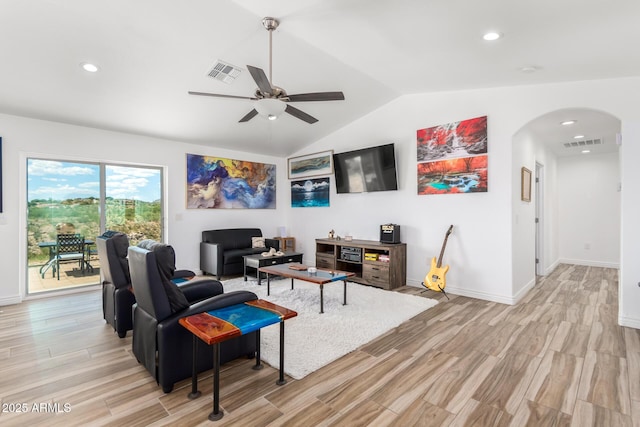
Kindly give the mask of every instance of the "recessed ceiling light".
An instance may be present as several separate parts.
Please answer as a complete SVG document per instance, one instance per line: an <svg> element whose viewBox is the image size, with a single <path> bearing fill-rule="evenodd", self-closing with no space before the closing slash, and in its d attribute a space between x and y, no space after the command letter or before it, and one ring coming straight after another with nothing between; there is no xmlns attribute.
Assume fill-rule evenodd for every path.
<svg viewBox="0 0 640 427"><path fill-rule="evenodd" d="M541 67L531 65L529 66L524 66L519 68L519 71L523 73L533 73L541 69Z"/></svg>
<svg viewBox="0 0 640 427"><path fill-rule="evenodd" d="M503 36L501 33L497 32L488 32L483 35L483 39L487 41L494 41L499 39Z"/></svg>
<svg viewBox="0 0 640 427"><path fill-rule="evenodd" d="M574 120L567 120L562 122L561 121L561 125L566 126L574 124L578 121Z"/></svg>
<svg viewBox="0 0 640 427"><path fill-rule="evenodd" d="M581 153L586 154L592 152L589 150L582 150Z"/></svg>
<svg viewBox="0 0 640 427"><path fill-rule="evenodd" d="M576 139L580 139L585 137L585 135L576 135L572 138Z"/></svg>
<svg viewBox="0 0 640 427"><path fill-rule="evenodd" d="M85 71L93 73L99 71L99 67L96 65L91 63L83 62L85 63L81 63L81 66Z"/></svg>

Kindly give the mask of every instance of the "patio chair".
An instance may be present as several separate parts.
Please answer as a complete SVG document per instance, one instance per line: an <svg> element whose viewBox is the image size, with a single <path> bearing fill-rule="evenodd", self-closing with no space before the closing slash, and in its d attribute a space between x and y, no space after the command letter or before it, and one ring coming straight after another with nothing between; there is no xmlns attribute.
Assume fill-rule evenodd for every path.
<svg viewBox="0 0 640 427"><path fill-rule="evenodd" d="M70 261L78 261L81 271L84 272L85 262L85 245L84 236L75 233L73 234L57 234L56 255L55 261L56 267L57 279L60 280L60 263Z"/></svg>

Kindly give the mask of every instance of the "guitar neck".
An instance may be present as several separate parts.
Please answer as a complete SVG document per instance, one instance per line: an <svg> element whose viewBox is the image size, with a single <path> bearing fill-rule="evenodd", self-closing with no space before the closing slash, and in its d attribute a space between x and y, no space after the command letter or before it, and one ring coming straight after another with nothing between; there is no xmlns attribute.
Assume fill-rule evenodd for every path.
<svg viewBox="0 0 640 427"><path fill-rule="evenodd" d="M446 234L437 263L437 268L440 268L442 265L443 256L444 254L448 238L451 233L453 226L454 225L451 225Z"/></svg>
<svg viewBox="0 0 640 427"><path fill-rule="evenodd" d="M446 243L446 237L442 247L437 263L437 268L439 268L442 266L442 262L445 249Z"/></svg>

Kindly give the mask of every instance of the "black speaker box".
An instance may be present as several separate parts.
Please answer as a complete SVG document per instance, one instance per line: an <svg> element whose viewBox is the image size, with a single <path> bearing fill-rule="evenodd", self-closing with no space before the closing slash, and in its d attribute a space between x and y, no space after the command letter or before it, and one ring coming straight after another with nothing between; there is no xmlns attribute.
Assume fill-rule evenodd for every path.
<svg viewBox="0 0 640 427"><path fill-rule="evenodd" d="M394 244L396 243L400 243L400 226L396 224L384 224L380 226L380 243L390 243Z"/></svg>

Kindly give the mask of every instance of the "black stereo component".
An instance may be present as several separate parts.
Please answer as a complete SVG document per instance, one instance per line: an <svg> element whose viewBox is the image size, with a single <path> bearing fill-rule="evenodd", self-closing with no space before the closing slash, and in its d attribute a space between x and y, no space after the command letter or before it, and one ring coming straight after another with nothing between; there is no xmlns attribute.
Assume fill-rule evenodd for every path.
<svg viewBox="0 0 640 427"><path fill-rule="evenodd" d="M394 224L385 224L380 226L380 243L390 243L392 244L401 243L400 238L400 225Z"/></svg>
<svg viewBox="0 0 640 427"><path fill-rule="evenodd" d="M341 252L340 257L342 260L354 262L362 262L362 248L352 247L341 247Z"/></svg>

